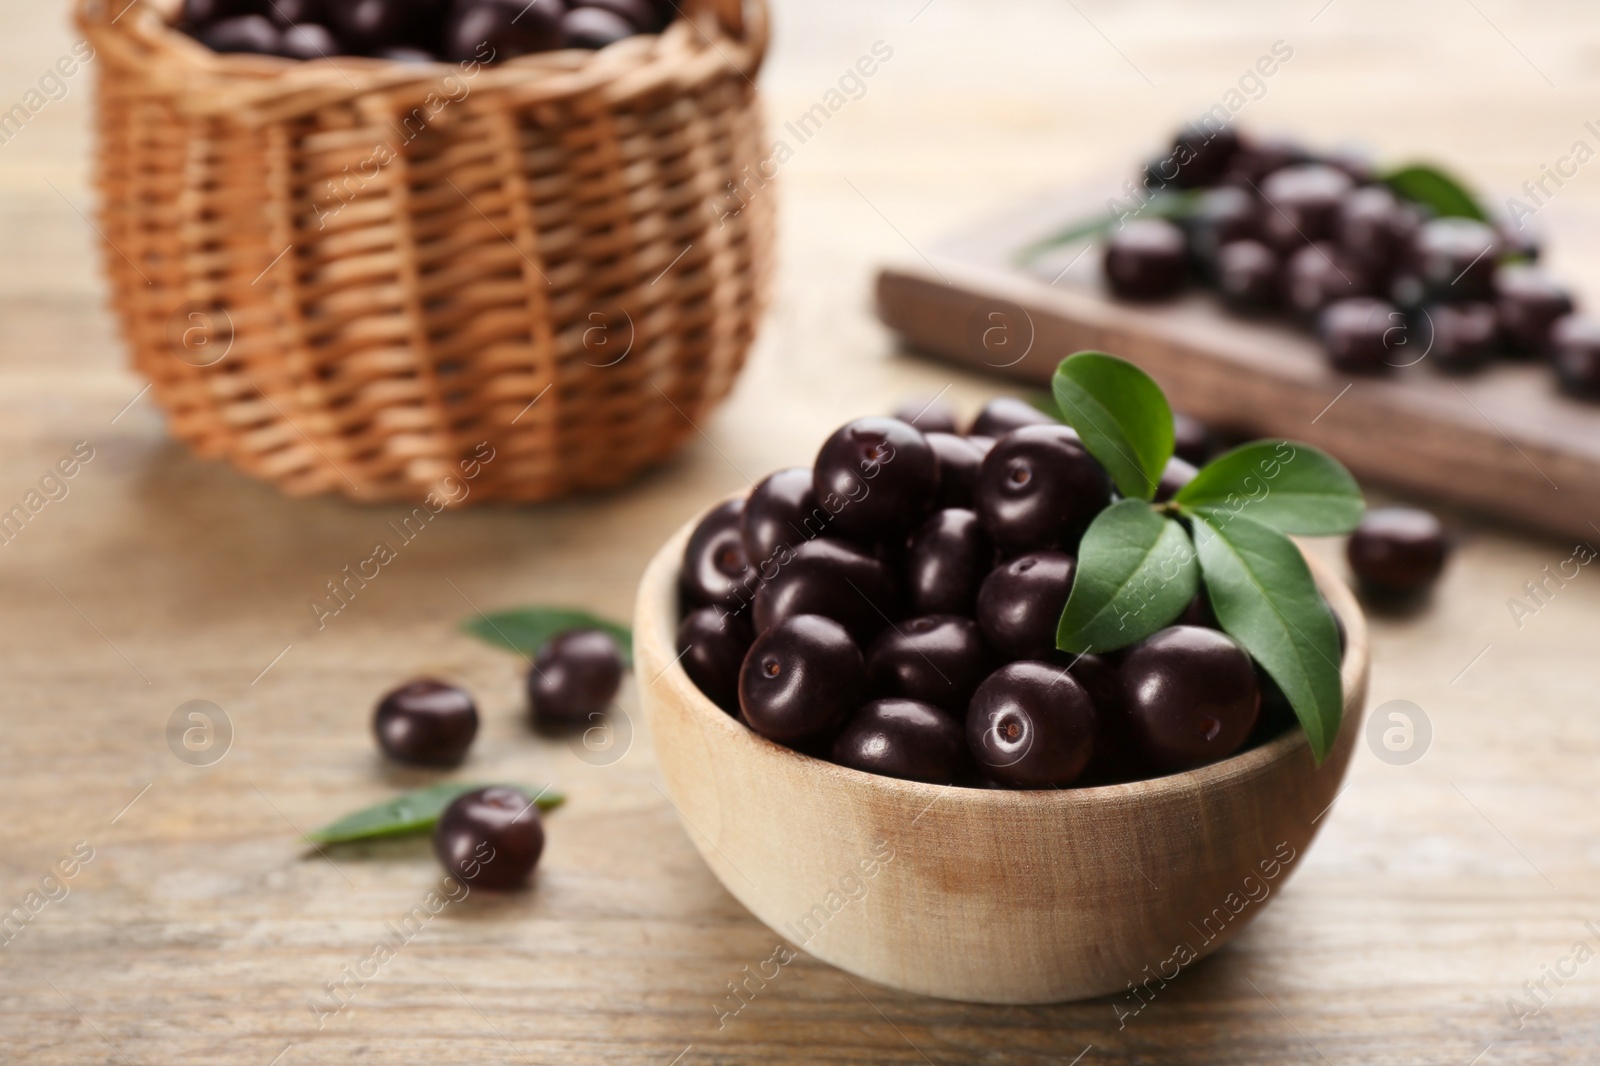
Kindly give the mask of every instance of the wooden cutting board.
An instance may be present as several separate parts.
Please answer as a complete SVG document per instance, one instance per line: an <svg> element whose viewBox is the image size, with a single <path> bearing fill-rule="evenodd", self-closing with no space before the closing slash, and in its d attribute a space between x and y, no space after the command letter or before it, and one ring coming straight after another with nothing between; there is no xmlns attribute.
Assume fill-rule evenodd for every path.
<svg viewBox="0 0 1600 1066"><path fill-rule="evenodd" d="M1064 356L1080 349L1101 349L1136 361L1161 383L1176 408L1230 432L1301 439L1330 451L1364 479L1476 510L1561 537L1600 538L1600 407L1560 395L1548 365L1499 363L1472 377L1450 377L1434 370L1418 341L1396 352L1395 362L1417 361L1380 378L1353 376L1328 367L1313 336L1285 320L1247 320L1228 314L1211 294L1197 291L1172 302L1141 306L1112 300L1100 284L1099 249L1086 243L1060 248L1027 268L1015 265L1018 250L1104 207L1117 182L1104 179L1031 202L922 250L916 260L882 269L877 280L877 308L881 320L917 350L1042 386ZM1580 250L1600 248L1600 216L1574 209L1556 217L1552 209L1552 243ZM1591 271L1555 271L1575 284Z"/></svg>

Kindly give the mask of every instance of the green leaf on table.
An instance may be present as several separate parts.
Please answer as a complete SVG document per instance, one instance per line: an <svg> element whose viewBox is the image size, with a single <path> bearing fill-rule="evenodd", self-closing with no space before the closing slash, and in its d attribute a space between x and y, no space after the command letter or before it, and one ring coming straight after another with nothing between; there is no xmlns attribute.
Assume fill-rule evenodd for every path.
<svg viewBox="0 0 1600 1066"><path fill-rule="evenodd" d="M1102 352L1087 351L1073 354L1061 363L1052 380L1053 392L1062 417L1082 438L1084 446L1105 467L1121 494L1130 498L1150 500L1174 448L1173 414L1159 385L1134 364Z"/></svg>
<svg viewBox="0 0 1600 1066"><path fill-rule="evenodd" d="M1058 626L1057 647L1072 653L1111 651L1142 639L1171 623L1196 595L1199 575L1196 553L1187 533L1177 521L1159 514L1141 499L1124 499L1101 512L1085 532L1079 548L1071 592Z"/></svg>
<svg viewBox="0 0 1600 1066"><path fill-rule="evenodd" d="M599 629L608 633L617 641L626 665L632 667L632 634L630 628L602 618L582 609L555 607L532 606L476 615L464 620L460 626L462 630L488 643L514 651L531 658L549 640L563 631L574 629Z"/></svg>
<svg viewBox="0 0 1600 1066"><path fill-rule="evenodd" d="M1411 164L1394 170L1382 176L1380 180L1400 196L1428 207L1441 217L1461 217L1487 222L1487 214L1477 199L1461 182L1437 167L1426 164Z"/></svg>
<svg viewBox="0 0 1600 1066"><path fill-rule="evenodd" d="M1339 730L1343 702L1338 635L1333 615L1323 600L1299 548L1282 533L1247 516L1202 507L1193 513L1194 539L1210 602L1223 630L1239 642L1283 690L1306 733L1316 762L1321 764Z"/></svg>
<svg viewBox="0 0 1600 1066"><path fill-rule="evenodd" d="M406 793L386 802L356 811L308 834L307 839L320 843L342 843L419 834L431 831L443 811L451 802L464 793L488 786L479 783L449 782ZM547 789L538 789L522 785L507 785L532 798L542 811L553 810L565 801L565 796Z"/></svg>
<svg viewBox="0 0 1600 1066"><path fill-rule="evenodd" d="M1211 508L1225 515L1242 513L1283 533L1310 535L1346 533L1358 524L1366 507L1358 485L1348 470L1327 454L1307 444L1282 440L1263 440L1241 446L1215 458L1175 494L1172 501L1185 510Z"/></svg>

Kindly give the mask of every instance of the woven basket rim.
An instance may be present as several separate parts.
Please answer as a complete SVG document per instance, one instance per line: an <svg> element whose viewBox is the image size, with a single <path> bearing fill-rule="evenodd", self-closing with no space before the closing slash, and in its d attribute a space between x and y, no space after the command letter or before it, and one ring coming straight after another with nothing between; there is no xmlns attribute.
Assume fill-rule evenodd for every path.
<svg viewBox="0 0 1600 1066"><path fill-rule="evenodd" d="M137 69L148 88L181 100L181 110L190 115L233 115L241 118L265 104L276 121L285 118L285 101L304 96L303 111L371 94L401 93L433 86L471 64L476 88L512 92L533 103L570 98L599 90L610 96L629 96L683 81L685 67L698 67L702 75L731 68L753 82L765 57L770 35L768 0L692 0L682 5L682 14L657 34L638 34L599 50L565 49L522 56L489 66L475 61L408 63L371 57L345 56L306 61L274 56L214 52L172 25L175 5L149 0L77 0L74 11L79 28L113 61ZM735 5L743 32L735 34L717 8Z"/></svg>

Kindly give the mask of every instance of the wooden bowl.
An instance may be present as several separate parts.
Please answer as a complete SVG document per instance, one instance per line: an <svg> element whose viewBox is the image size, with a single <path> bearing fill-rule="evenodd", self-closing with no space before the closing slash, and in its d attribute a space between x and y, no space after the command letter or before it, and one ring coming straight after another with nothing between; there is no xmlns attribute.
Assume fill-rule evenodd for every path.
<svg viewBox="0 0 1600 1066"><path fill-rule="evenodd" d="M634 618L636 667L659 761L673 802L706 863L728 891L789 944L861 977L898 989L958 1000L1015 1004L1057 1002L1123 992L1132 1011L1176 974L1225 943L1259 913L1294 871L1338 791L1361 726L1369 666L1366 623L1350 592L1312 559L1312 572L1346 629L1344 724L1323 766L1315 767L1303 732L1295 728L1266 744L1201 769L1136 783L1051 791L1007 791L938 786L868 774L800 754L758 736L703 696L676 661L677 577L691 521L660 549L642 579ZM760 966L768 980L781 954Z"/></svg>

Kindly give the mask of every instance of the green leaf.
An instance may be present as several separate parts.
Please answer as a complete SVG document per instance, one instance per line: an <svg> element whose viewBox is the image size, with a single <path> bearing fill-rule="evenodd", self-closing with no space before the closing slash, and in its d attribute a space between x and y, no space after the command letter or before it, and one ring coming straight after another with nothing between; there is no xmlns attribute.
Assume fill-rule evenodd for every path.
<svg viewBox="0 0 1600 1066"><path fill-rule="evenodd" d="M356 811L308 834L307 840L322 843L341 843L420 834L431 831L441 813L452 801L464 793L488 786L469 782L448 782L409 792L383 803ZM547 789L540 790L521 785L508 785L528 796L536 797L534 801L542 811L551 811L565 802L565 796Z"/></svg>
<svg viewBox="0 0 1600 1066"><path fill-rule="evenodd" d="M1106 210L1075 220L1048 236L1025 247L1016 254L1015 261L1020 265L1027 265L1050 249L1101 237L1130 218L1151 218L1181 221L1194 214L1201 190L1156 190L1142 208L1134 204L1131 209L1115 199L1108 200Z"/></svg>
<svg viewBox="0 0 1600 1066"><path fill-rule="evenodd" d="M1319 592L1299 548L1282 533L1247 516L1202 507L1193 516L1195 542L1211 605L1224 631L1240 643L1283 690L1305 731L1317 764L1325 758L1337 734L1342 712L1342 690L1338 636L1333 616Z"/></svg>
<svg viewBox="0 0 1600 1066"><path fill-rule="evenodd" d="M1346 533L1359 523L1365 506L1358 484L1346 468L1325 453L1304 443L1267 439L1247 444L1212 459L1172 499L1185 511L1210 507L1229 514L1243 514L1285 533L1315 535Z"/></svg>
<svg viewBox="0 0 1600 1066"><path fill-rule="evenodd" d="M1439 168L1426 164L1412 164L1397 169L1383 176L1381 180L1402 197L1429 207L1440 217L1463 217L1487 222L1488 216L1475 196L1460 182Z"/></svg>
<svg viewBox="0 0 1600 1066"><path fill-rule="evenodd" d="M1106 468L1120 492L1127 497L1149 500L1174 449L1173 415L1161 389L1146 373L1133 364L1102 352L1076 352L1061 363L1052 380L1053 392L1062 417L1078 433L1089 452Z"/></svg>
<svg viewBox="0 0 1600 1066"><path fill-rule="evenodd" d="M1071 592L1058 628L1057 647L1074 653L1110 651L1141 640L1172 622L1196 595L1199 574L1194 547L1180 523L1156 513L1144 500L1124 499L1101 512L1085 533L1080 544Z"/></svg>
<svg viewBox="0 0 1600 1066"><path fill-rule="evenodd" d="M462 630L488 643L514 651L531 658L549 640L563 631L574 629L599 629L608 633L617 641L626 665L632 669L632 634L630 628L602 618L581 609L553 607L531 606L476 615L463 621L460 626Z"/></svg>

